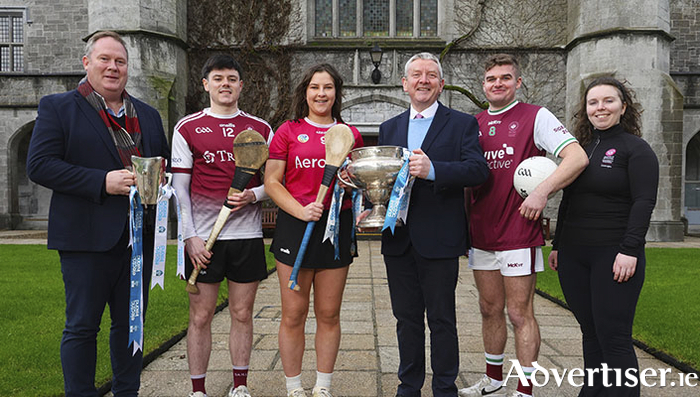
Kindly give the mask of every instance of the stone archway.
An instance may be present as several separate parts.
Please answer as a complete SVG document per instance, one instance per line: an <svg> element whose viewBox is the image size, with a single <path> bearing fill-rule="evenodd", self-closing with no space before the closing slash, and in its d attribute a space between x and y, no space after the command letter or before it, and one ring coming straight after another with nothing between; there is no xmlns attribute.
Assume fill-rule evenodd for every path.
<svg viewBox="0 0 700 397"><path fill-rule="evenodd" d="M387 95L374 93L376 94L364 95L344 102L342 112L343 118L347 123L357 127L364 139L365 146L371 146L376 145L378 134L380 124L406 110L411 105L408 101Z"/></svg>
<svg viewBox="0 0 700 397"><path fill-rule="evenodd" d="M691 138L686 147L685 160L686 160L684 185L685 189L684 206L684 214L688 222L689 228L700 232L700 131Z"/></svg>
<svg viewBox="0 0 700 397"><path fill-rule="evenodd" d="M9 203L10 229L46 229L48 225L48 216L51 194L51 190L38 185L30 181L26 173L26 163L29 144L35 122L31 121L18 129L10 139L8 144L9 152Z"/></svg>

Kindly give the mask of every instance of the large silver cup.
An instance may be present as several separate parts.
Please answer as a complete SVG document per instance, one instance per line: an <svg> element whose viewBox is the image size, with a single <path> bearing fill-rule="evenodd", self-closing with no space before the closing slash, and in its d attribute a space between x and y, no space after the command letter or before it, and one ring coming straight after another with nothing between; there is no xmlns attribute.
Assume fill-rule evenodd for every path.
<svg viewBox="0 0 700 397"><path fill-rule="evenodd" d="M365 198L373 204L372 210L368 216L358 223L358 227L371 229L383 226L387 210L386 206L390 198L392 189L398 174L404 162L403 157L404 148L396 146L370 146L355 149L350 152L350 159L346 169L350 181L342 180L346 184L363 190Z"/></svg>
<svg viewBox="0 0 700 397"><path fill-rule="evenodd" d="M165 159L159 156L155 157L144 157L132 156L131 158L134 172L136 177L136 187L143 205L156 205L159 197L160 188L164 180L165 164Z"/></svg>

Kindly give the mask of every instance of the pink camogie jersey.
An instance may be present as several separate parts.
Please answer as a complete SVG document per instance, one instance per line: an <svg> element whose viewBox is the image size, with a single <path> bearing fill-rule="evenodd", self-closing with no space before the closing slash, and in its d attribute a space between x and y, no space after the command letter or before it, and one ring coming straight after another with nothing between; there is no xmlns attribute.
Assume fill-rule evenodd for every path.
<svg viewBox="0 0 700 397"><path fill-rule="evenodd" d="M278 128L270 145L270 159L285 160L286 164L284 184L289 193L303 206L315 201L323 176L325 164L325 134L328 129L335 124L321 125L314 123L307 118L301 120L288 120ZM354 148L363 147L362 137L355 127L350 126L355 138ZM324 208L329 209L331 200L330 190L324 201ZM351 203L346 200L342 209L351 207Z"/></svg>
<svg viewBox="0 0 700 397"><path fill-rule="evenodd" d="M495 112L485 110L476 115L480 129L479 140L490 169L490 175L485 183L472 189L470 213L470 227L472 244L475 248L492 251L503 251L544 245L544 240L539 220L529 221L520 215L519 208L523 200L513 187L513 179L515 168L524 160L533 156L543 156L548 152L557 157L563 148L576 140L550 111L542 107L516 101L505 108Z"/></svg>
<svg viewBox="0 0 700 397"><path fill-rule="evenodd" d="M190 195L191 203L191 214L183 214L184 218L191 215L191 219L185 219L186 225L193 223L196 235L206 240L224 203L233 178L236 166L233 151L233 140L242 131L252 129L260 133L269 143L272 137L271 128L267 122L242 111L227 116L214 114L208 109L186 116L178 122L174 130L172 149L172 173L191 173ZM218 239L242 239L262 237L261 216L260 203L250 204L231 214ZM254 176L246 187L250 189L261 185L262 181L259 173Z"/></svg>

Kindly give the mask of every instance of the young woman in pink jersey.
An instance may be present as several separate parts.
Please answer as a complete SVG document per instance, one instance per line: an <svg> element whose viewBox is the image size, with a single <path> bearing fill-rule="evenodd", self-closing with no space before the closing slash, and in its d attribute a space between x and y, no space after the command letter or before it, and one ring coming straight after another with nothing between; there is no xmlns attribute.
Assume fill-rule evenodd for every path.
<svg viewBox="0 0 700 397"><path fill-rule="evenodd" d="M309 308L311 287L314 287L314 310L317 325L315 342L317 369L317 380L313 392L313 397L330 397L331 378L338 351L341 335L339 314L349 266L353 259L352 242L353 217L348 193L342 205L340 215L339 259L335 260L335 250L330 241L322 242L331 199L330 193L322 204L314 202L322 179L325 162L324 132L337 123L343 123L340 113L343 81L337 71L329 64L318 64L307 70L295 90L293 99L294 119L287 121L279 127L270 145L270 156L266 166L265 190L279 207L276 229L271 249L275 256L281 294L282 312L279 334L279 348L287 386L287 395L293 397L306 396L301 384L301 372L305 341L304 329ZM289 289L287 284L308 221L317 221L298 275L299 292ZM355 137L355 148L364 145L357 128L350 127Z"/></svg>

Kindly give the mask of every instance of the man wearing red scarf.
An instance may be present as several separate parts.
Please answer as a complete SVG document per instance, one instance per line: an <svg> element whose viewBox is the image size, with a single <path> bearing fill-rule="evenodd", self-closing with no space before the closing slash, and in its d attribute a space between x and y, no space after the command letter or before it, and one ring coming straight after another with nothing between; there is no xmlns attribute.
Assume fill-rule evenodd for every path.
<svg viewBox="0 0 700 397"><path fill-rule="evenodd" d="M98 32L88 40L82 61L87 74L76 90L44 97L40 103L27 158L27 173L31 180L53 191L49 215L48 248L59 252L66 297L66 321L60 348L66 396L97 396L95 385L96 339L105 305L109 305L111 318L110 337L111 362L113 371L112 391L115 396L137 396L139 387L142 362L141 350L134 355L129 345L129 294L131 249L129 239L129 193L136 180L131 170L131 155L169 157L169 151L160 116L156 110L131 96L125 91L128 75L128 54L124 41L115 32ZM144 306L145 311L153 257L153 213L144 216L143 244Z"/></svg>

